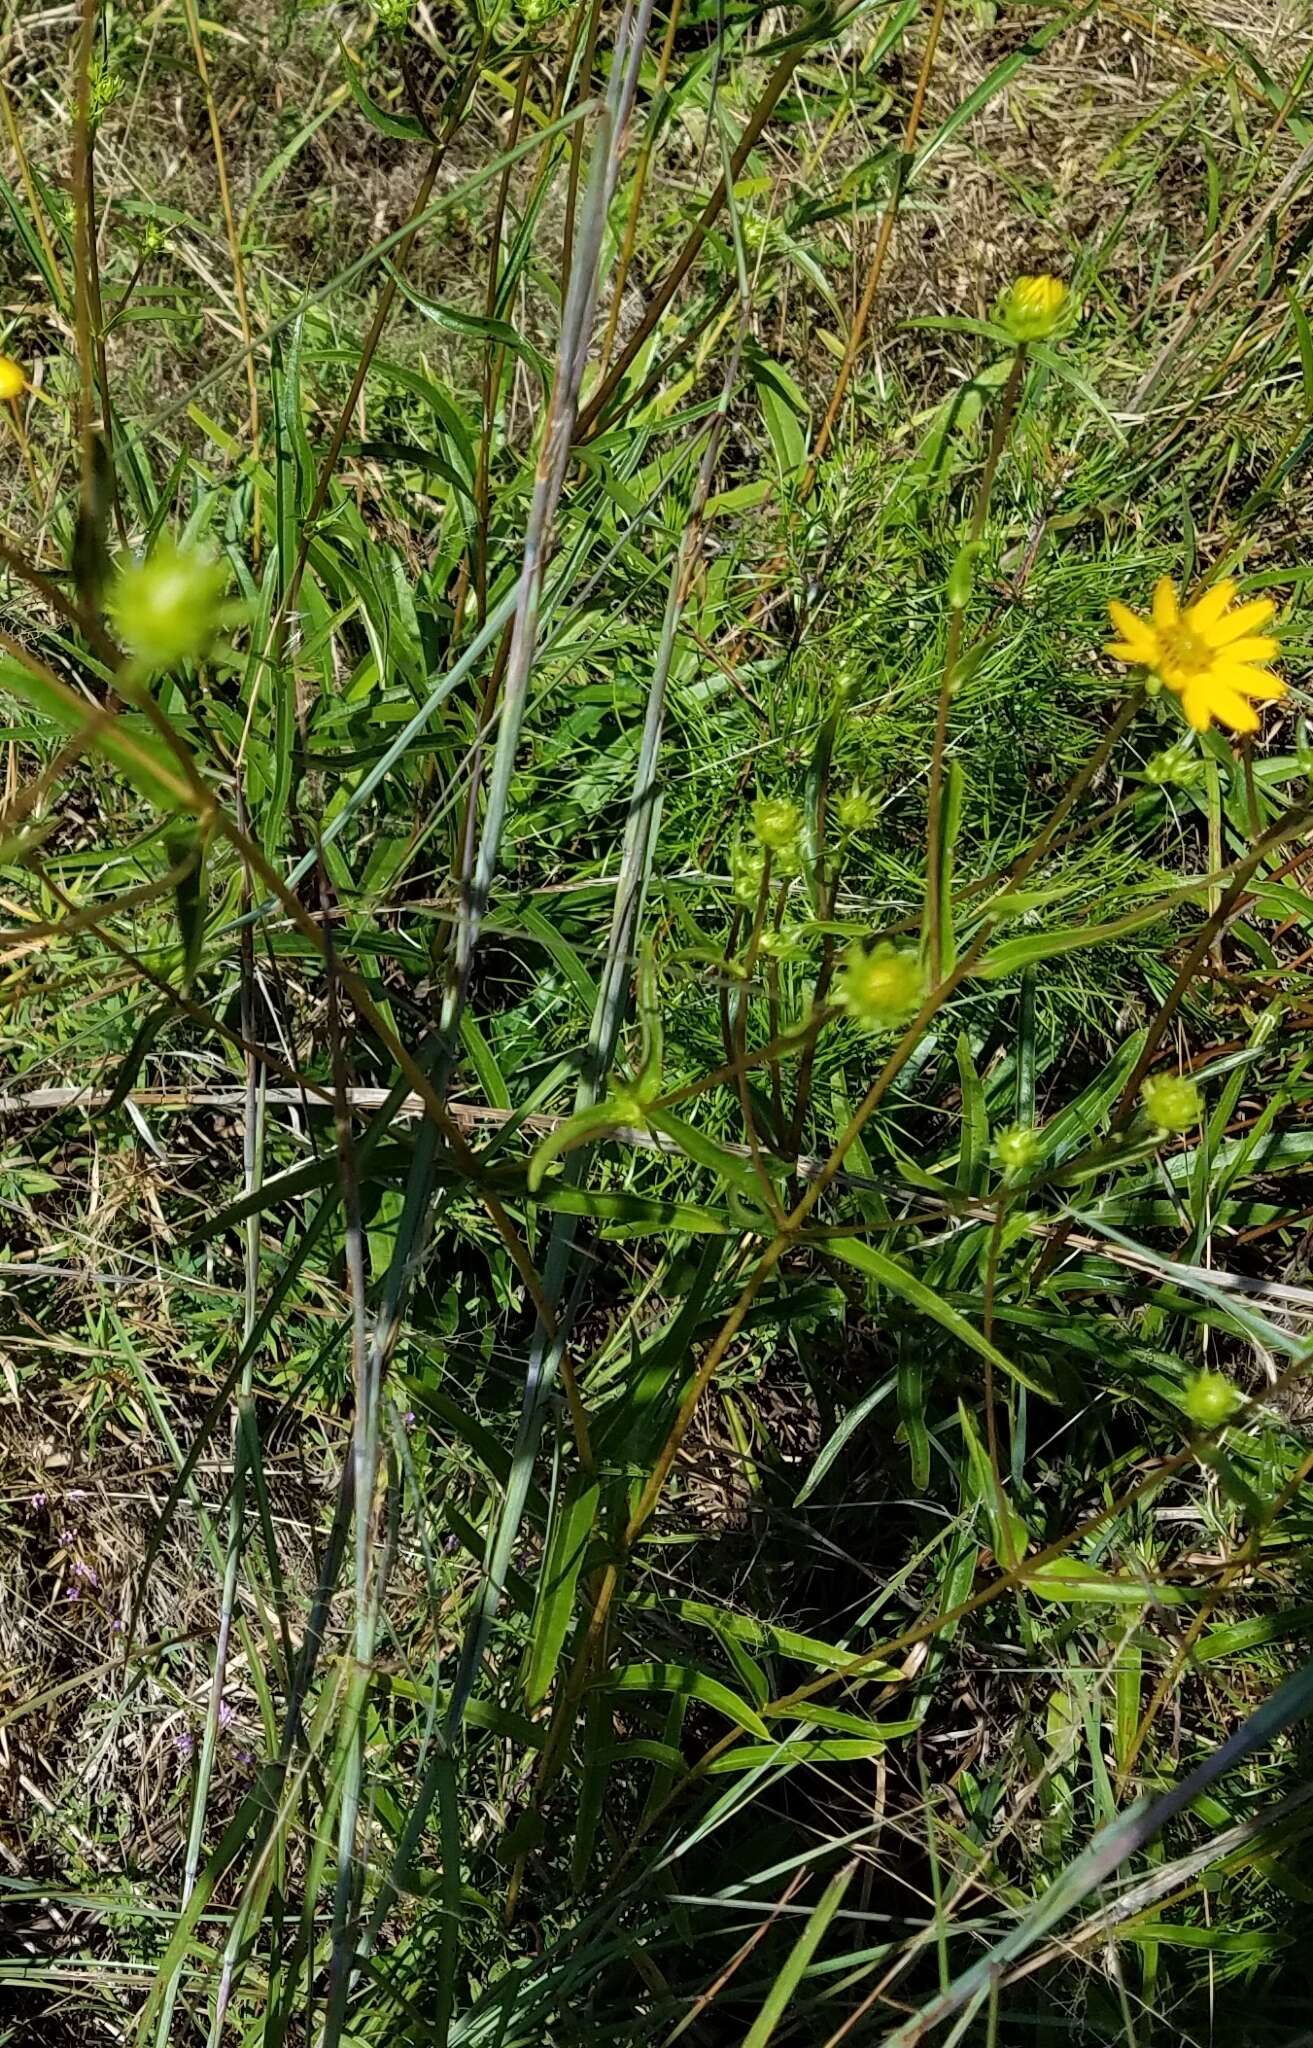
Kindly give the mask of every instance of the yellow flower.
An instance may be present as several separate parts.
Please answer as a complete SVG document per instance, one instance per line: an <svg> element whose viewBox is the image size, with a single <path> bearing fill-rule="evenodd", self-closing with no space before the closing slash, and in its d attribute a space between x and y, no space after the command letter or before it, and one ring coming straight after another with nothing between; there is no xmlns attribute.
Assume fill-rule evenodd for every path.
<svg viewBox="0 0 1313 2048"><path fill-rule="evenodd" d="M1253 599L1230 609L1236 594L1236 583L1228 578L1209 588L1195 603L1182 612L1170 578L1162 577L1155 587L1151 619L1141 619L1121 603L1110 602L1109 613L1120 638L1104 649L1114 659L1143 666L1152 671L1168 689L1181 698L1185 717L1193 728L1203 732L1215 721L1239 733L1256 732L1260 722L1250 700L1279 700L1285 693L1285 681L1266 666L1278 652L1278 640L1257 631L1272 619L1276 606L1268 599Z"/></svg>
<svg viewBox="0 0 1313 2048"><path fill-rule="evenodd" d="M1003 300L1002 312L1003 322L1014 341L1023 342L1047 339L1054 334L1064 318L1068 304L1068 289L1062 281L1048 274L1019 276L1014 282Z"/></svg>
<svg viewBox="0 0 1313 2048"><path fill-rule="evenodd" d="M26 388L27 380L22 367L10 357L0 354L0 401L11 401L18 398Z"/></svg>

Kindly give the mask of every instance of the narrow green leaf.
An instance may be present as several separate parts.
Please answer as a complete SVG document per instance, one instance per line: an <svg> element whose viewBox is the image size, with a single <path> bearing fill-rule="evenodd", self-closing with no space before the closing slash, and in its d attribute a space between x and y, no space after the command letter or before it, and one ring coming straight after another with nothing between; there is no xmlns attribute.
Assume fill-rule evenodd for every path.
<svg viewBox="0 0 1313 2048"><path fill-rule="evenodd" d="M827 1251L840 1258L952 1334L958 1341L1028 1388L1051 1399L1052 1389L1032 1372L1011 1361L968 1320L898 1260L857 1238L836 1238L827 1242Z"/></svg>
<svg viewBox="0 0 1313 2048"><path fill-rule="evenodd" d="M618 1668L597 1682L603 1689L618 1692L669 1693L696 1700L716 1710L735 1725L763 1738L768 1737L769 1731L755 1709L720 1681L688 1664L653 1660L632 1663Z"/></svg>
<svg viewBox="0 0 1313 2048"><path fill-rule="evenodd" d="M831 1881L807 1921L769 1991L758 2016L744 2038L743 2048L767 2048L805 1975L809 1965L842 1901L857 1866L855 1860L844 1866Z"/></svg>
<svg viewBox="0 0 1313 2048"><path fill-rule="evenodd" d="M576 1590L601 1493L597 1480L581 1473L570 1480L556 1515L549 1544L538 1576L538 1591L524 1682L525 1699L530 1708L539 1704L550 1690L573 1608Z"/></svg>

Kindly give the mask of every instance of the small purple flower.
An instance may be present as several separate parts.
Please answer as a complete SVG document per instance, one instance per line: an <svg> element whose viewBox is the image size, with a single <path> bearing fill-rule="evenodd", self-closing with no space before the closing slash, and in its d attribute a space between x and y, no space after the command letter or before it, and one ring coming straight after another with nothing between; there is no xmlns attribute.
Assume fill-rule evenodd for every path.
<svg viewBox="0 0 1313 2048"><path fill-rule="evenodd" d="M122 1632L124 1628L124 1624L122 1620L118 1618L114 1618L110 1624L112 1632L117 1633Z"/></svg>
<svg viewBox="0 0 1313 2048"><path fill-rule="evenodd" d="M416 1412L412 1409L408 1409L403 1418L405 1426L408 1430L412 1428L416 1421Z"/></svg>
<svg viewBox="0 0 1313 2048"><path fill-rule="evenodd" d="M77 1586L69 1586L66 1590L65 1597L67 1601L78 1601L81 1589Z"/></svg>
<svg viewBox="0 0 1313 2048"><path fill-rule="evenodd" d="M62 1545L66 1545L70 1544L76 1540L76 1531L70 1527L63 1527L59 1533L59 1540Z"/></svg>
<svg viewBox="0 0 1313 2048"><path fill-rule="evenodd" d="M444 1555L452 1556L459 1548L459 1539L453 1532L445 1537L443 1544Z"/></svg>
<svg viewBox="0 0 1313 2048"><path fill-rule="evenodd" d="M35 1509L39 1509L44 1507L47 1500L47 1496L45 1492L38 1492L33 1494L31 1501L31 1506Z"/></svg>
<svg viewBox="0 0 1313 2048"><path fill-rule="evenodd" d="M180 1760L186 1760L192 1756L194 1749L194 1737L189 1730L183 1729L174 1738L174 1744L175 1750Z"/></svg>
<svg viewBox="0 0 1313 2048"><path fill-rule="evenodd" d="M229 1701L223 1700L220 1704L218 1712L218 1724L221 1729L227 1729L231 1727L235 1719L235 1710Z"/></svg>

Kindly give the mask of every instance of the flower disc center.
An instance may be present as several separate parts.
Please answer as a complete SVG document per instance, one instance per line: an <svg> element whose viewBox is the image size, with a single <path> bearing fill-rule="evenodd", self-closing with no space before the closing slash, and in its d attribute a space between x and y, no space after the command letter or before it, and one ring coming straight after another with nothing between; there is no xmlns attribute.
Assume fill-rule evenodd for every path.
<svg viewBox="0 0 1313 2048"><path fill-rule="evenodd" d="M1211 669L1215 657L1214 650L1183 618L1171 625L1156 629L1160 651L1159 674L1169 687L1179 690Z"/></svg>

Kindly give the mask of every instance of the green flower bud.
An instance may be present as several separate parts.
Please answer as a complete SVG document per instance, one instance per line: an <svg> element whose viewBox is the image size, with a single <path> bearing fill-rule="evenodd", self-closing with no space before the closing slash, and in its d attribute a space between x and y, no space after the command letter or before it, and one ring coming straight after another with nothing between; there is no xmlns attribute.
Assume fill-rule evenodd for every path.
<svg viewBox="0 0 1313 2048"><path fill-rule="evenodd" d="M737 902L748 909L755 909L758 901L765 864L764 850L754 843L745 841L736 845L731 851L729 865L732 892Z"/></svg>
<svg viewBox="0 0 1313 2048"><path fill-rule="evenodd" d="M1041 1133L1034 1127L1015 1124L998 1132L994 1141L994 1158L998 1167L1008 1180L1018 1180L1030 1173L1040 1162L1044 1149Z"/></svg>
<svg viewBox="0 0 1313 2048"><path fill-rule="evenodd" d="M200 550L181 546L164 536L145 560L120 566L108 598L108 609L119 636L130 653L149 671L165 670L204 654L219 627L227 567Z"/></svg>
<svg viewBox="0 0 1313 2048"><path fill-rule="evenodd" d="M1164 1133L1184 1133L1196 1127L1203 1114L1203 1099L1197 1083L1189 1075L1162 1075L1149 1076L1143 1084L1141 1093L1144 1110L1149 1122Z"/></svg>
<svg viewBox="0 0 1313 2048"><path fill-rule="evenodd" d="M113 71L99 58L92 56L88 82L88 115L92 130L98 128L105 112L120 97L123 87L122 77Z"/></svg>
<svg viewBox="0 0 1313 2048"><path fill-rule="evenodd" d="M859 786L855 786L836 801L835 816L840 830L848 835L868 831L874 824L878 815L878 806L873 795Z"/></svg>
<svg viewBox="0 0 1313 2048"><path fill-rule="evenodd" d="M1202 1429L1216 1429L1224 1425L1241 1404L1241 1397L1226 1376L1220 1372L1204 1370L1193 1375L1185 1390L1185 1411L1190 1420Z"/></svg>
<svg viewBox="0 0 1313 2048"><path fill-rule="evenodd" d="M1144 770L1147 781L1159 786L1192 787L1199 781L1202 773L1202 762L1194 755L1191 741L1185 740L1154 754L1147 762Z"/></svg>
<svg viewBox="0 0 1313 2048"><path fill-rule="evenodd" d="M773 854L791 853L796 846L801 824L801 817L797 806L788 799L776 797L758 798L753 809L753 830L759 844Z"/></svg>
<svg viewBox="0 0 1313 2048"><path fill-rule="evenodd" d="M1063 323L1069 307L1069 294L1066 286L1050 274L1019 276L1001 301L1000 317L1010 336L1017 344L1044 340L1053 336Z"/></svg>
<svg viewBox="0 0 1313 2048"><path fill-rule="evenodd" d="M781 961L797 957L804 948L805 928L793 923L780 928L769 927L761 932L758 943L760 952L766 956Z"/></svg>
<svg viewBox="0 0 1313 2048"><path fill-rule="evenodd" d="M882 941L869 951L858 941L852 944L836 979L835 998L862 1028L873 1031L891 1030L914 1014L925 996L925 974L916 952L896 947L892 942Z"/></svg>
<svg viewBox="0 0 1313 2048"><path fill-rule="evenodd" d="M947 602L952 610L962 610L969 604L974 584L976 560L981 551L983 543L977 540L964 543L959 550L951 568L946 588Z"/></svg>
<svg viewBox="0 0 1313 2048"><path fill-rule="evenodd" d="M402 33L407 27L411 11L411 0L373 0L374 11L380 24L384 30L395 35Z"/></svg>

